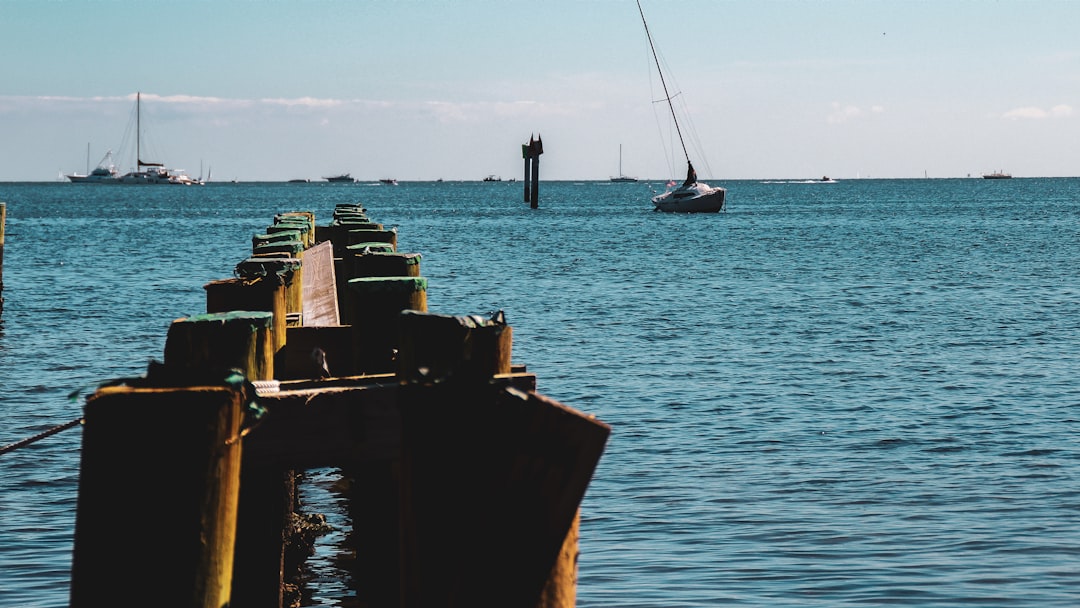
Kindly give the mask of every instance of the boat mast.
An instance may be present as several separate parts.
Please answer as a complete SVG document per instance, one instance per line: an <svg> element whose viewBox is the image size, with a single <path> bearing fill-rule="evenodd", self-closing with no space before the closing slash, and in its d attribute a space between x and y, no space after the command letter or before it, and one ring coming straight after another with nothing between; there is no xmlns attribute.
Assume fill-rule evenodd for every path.
<svg viewBox="0 0 1080 608"><path fill-rule="evenodd" d="M651 51L658 70L658 73L663 87L666 100L668 103L684 154L689 165L690 161L679 125L663 75L663 71L660 66L657 56L652 38L640 4L640 0L636 0L650 46Z"/></svg>
<svg viewBox="0 0 1080 608"><path fill-rule="evenodd" d="M141 92L137 92L137 126L136 130L137 150L137 171L141 171L141 152L140 148L141 138Z"/></svg>

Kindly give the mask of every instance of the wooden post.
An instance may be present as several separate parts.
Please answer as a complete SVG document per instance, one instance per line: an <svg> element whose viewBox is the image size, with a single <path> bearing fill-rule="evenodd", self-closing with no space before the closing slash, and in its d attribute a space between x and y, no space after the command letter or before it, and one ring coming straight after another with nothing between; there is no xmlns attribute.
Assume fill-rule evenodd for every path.
<svg viewBox="0 0 1080 608"><path fill-rule="evenodd" d="M380 242L390 244L396 251L397 241L397 234L396 230L357 228L350 226L346 234L346 246L352 246L360 243L375 242Z"/></svg>
<svg viewBox="0 0 1080 608"><path fill-rule="evenodd" d="M386 277L420 277L420 257L419 253L401 253L389 250L381 250L376 247L364 247L358 250L348 248L346 256L342 261L342 278L339 282L338 296L342 324L352 325L354 292L348 288L348 280L355 278Z"/></svg>
<svg viewBox="0 0 1080 608"><path fill-rule="evenodd" d="M357 242L346 247L346 256L362 255L366 253L374 252L393 253L396 247L391 243L378 241L368 241L366 242Z"/></svg>
<svg viewBox="0 0 1080 608"><path fill-rule="evenodd" d="M528 144L522 145L522 152L525 162L524 199L534 209L538 208L539 162L539 157L543 152L543 146L541 138L538 134L535 138L531 136Z"/></svg>
<svg viewBox="0 0 1080 608"><path fill-rule="evenodd" d="M579 508L611 429L607 425L537 394L499 387L492 383L450 381L402 384L400 407L402 419L402 521L403 607L489 605L552 608L573 608L576 591L577 521ZM476 577L476 564L483 564L484 577Z"/></svg>
<svg viewBox="0 0 1080 608"><path fill-rule="evenodd" d="M272 257L268 255L251 257L239 263L234 270L234 274L239 278L247 280L253 280L263 277L269 277L285 285L286 305L286 314L302 313L303 305L302 260L298 258L282 257Z"/></svg>
<svg viewBox="0 0 1080 608"><path fill-rule="evenodd" d="M272 335L273 314L268 312L234 311L222 313L211 313L178 319L171 324L167 335L164 356L164 366L174 375L185 373L195 376L212 375L231 369L239 369L248 381L273 379L273 367L274 353Z"/></svg>
<svg viewBox="0 0 1080 608"><path fill-rule="evenodd" d="M368 251L352 251L352 265L348 278L403 276L420 277L420 268L421 254L415 253L392 252L368 250Z"/></svg>
<svg viewBox="0 0 1080 608"><path fill-rule="evenodd" d="M396 372L400 382L440 382L450 377L465 378L480 382L486 382L496 375L511 373L512 328L507 324L501 311L489 318L478 316L457 316L439 315L414 311L405 311L400 314L400 345Z"/></svg>
<svg viewBox="0 0 1080 608"><path fill-rule="evenodd" d="M531 208L538 209L539 197L538 189L539 185L539 178L540 156L543 152L542 140L538 134L536 141L531 143L532 151L532 170L533 178L531 186L532 190L530 199L531 203Z"/></svg>
<svg viewBox="0 0 1080 608"><path fill-rule="evenodd" d="M315 221L315 213L308 211L295 211L291 212L285 212L277 214L274 219L275 223L286 223L294 221L300 221L306 228L303 230L305 243L308 248L315 244L315 234L316 230Z"/></svg>
<svg viewBox="0 0 1080 608"><path fill-rule="evenodd" d="M301 239L307 247L314 244L315 239L314 230L314 214L307 212L291 212L289 213L280 213L275 216L273 224L267 227L267 232L272 233L287 230L299 230L301 233Z"/></svg>
<svg viewBox="0 0 1080 608"><path fill-rule="evenodd" d="M578 543L580 534L580 508L575 515L573 521L560 549L559 555L545 584L536 608L574 608L576 604L577 563L580 552Z"/></svg>
<svg viewBox="0 0 1080 608"><path fill-rule="evenodd" d="M0 201L0 316L2 316L3 308L3 260L4 238L6 219L6 203Z"/></svg>
<svg viewBox="0 0 1080 608"><path fill-rule="evenodd" d="M224 386L141 388L118 386L102 388L88 399L85 408L70 597L71 608L147 604L175 608L219 608L230 604L240 476L242 408L253 396L239 388Z"/></svg>
<svg viewBox="0 0 1080 608"><path fill-rule="evenodd" d="M253 256L265 256L270 255L272 258L282 253L286 257L301 259L305 248L304 243L300 240L284 240L273 242L264 242L254 246L253 251Z"/></svg>
<svg viewBox="0 0 1080 608"><path fill-rule="evenodd" d="M252 251L256 250L261 245L272 243L278 243L290 241L300 241L302 237L300 230L287 230L282 232L255 234L252 238Z"/></svg>
<svg viewBox="0 0 1080 608"><path fill-rule="evenodd" d="M285 345L287 320L285 285L274 276L263 276L251 280L239 279L229 279L213 281L204 285L207 297L206 313L222 313L232 311L265 311L273 313L273 348L275 353Z"/></svg>
<svg viewBox="0 0 1080 608"><path fill-rule="evenodd" d="M399 338L399 318L403 310L415 310L423 312L427 310L426 298L427 280L422 277L373 277L350 279L348 284L353 296L351 316L354 355L357 371L361 373L388 373L394 371L395 359Z"/></svg>
<svg viewBox="0 0 1080 608"><path fill-rule="evenodd" d="M531 173L530 174L531 167L530 144L522 144L522 156L524 160L523 185L524 193L524 202L529 203L531 193L530 189Z"/></svg>

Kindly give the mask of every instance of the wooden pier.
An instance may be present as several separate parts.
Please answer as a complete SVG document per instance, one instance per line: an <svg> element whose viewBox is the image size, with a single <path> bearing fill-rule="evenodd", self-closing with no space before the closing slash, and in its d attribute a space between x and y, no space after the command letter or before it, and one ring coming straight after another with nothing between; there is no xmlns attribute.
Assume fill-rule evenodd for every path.
<svg viewBox="0 0 1080 608"><path fill-rule="evenodd" d="M352 528L347 537L349 584L358 606L567 608L575 605L580 505L611 430L606 424L538 393L536 376L512 361L512 329L500 312L490 316L437 314L427 311L427 282L420 272L421 254L397 252L397 234L370 220L362 205L338 205L329 223L320 226L311 212L279 213L265 231L252 237L252 255L235 266L234 276L205 284L207 312L171 322L161 360L152 362L144 376L113 381L86 399L70 605L260 608L297 605L294 577L318 528L317 514L304 513L296 490L305 470L332 467L342 472Z"/></svg>

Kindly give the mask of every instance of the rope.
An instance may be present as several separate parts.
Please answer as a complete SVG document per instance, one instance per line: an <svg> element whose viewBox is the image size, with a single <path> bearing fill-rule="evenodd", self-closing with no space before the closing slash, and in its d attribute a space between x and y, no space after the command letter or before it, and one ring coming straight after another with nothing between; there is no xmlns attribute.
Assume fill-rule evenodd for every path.
<svg viewBox="0 0 1080 608"><path fill-rule="evenodd" d="M82 424L85 420L81 417L61 425L52 428L39 434L17 442L0 447L0 455L24 447L44 438L68 429Z"/></svg>

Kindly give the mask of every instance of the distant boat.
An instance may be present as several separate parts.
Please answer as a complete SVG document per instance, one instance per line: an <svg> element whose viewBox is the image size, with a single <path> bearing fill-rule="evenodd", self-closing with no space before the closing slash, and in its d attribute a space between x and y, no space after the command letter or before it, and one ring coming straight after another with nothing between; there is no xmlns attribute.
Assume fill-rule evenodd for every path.
<svg viewBox="0 0 1080 608"><path fill-rule="evenodd" d="M398 183L396 179L388 178L378 180L383 184L388 185L398 185Z"/></svg>
<svg viewBox="0 0 1080 608"><path fill-rule="evenodd" d="M1012 178L1011 174L1005 173L999 169L998 171L991 173L983 174L983 179L1010 179Z"/></svg>
<svg viewBox="0 0 1080 608"><path fill-rule="evenodd" d="M622 146L620 143L619 150L619 172L618 176L612 177L610 179L611 182L621 183L634 182L638 182L637 178L624 175L622 172Z"/></svg>
<svg viewBox="0 0 1080 608"><path fill-rule="evenodd" d="M99 163L97 167L83 175L76 173L64 176L72 183L107 183L112 184L119 183L120 173L113 162L111 149L105 155ZM87 161L89 164L89 144L87 154L88 156Z"/></svg>
<svg viewBox="0 0 1080 608"><path fill-rule="evenodd" d="M822 183L836 183L836 180L831 178L826 175L827 176L822 176L818 181Z"/></svg>
<svg viewBox="0 0 1080 608"><path fill-rule="evenodd" d="M687 163L687 176L683 183L675 188L675 180L668 182L669 190L651 198L655 211L690 213L699 213L718 212L724 210L726 191L723 187L712 187L707 184L697 181L697 174L690 160L661 67L656 53L654 44L639 0L637 4L660 79L672 117Z"/></svg>
<svg viewBox="0 0 1080 608"><path fill-rule="evenodd" d="M141 92L137 92L136 103L136 169L118 177L118 182L122 184L149 185L203 185L201 180L193 179L182 170L165 168L163 163L141 161Z"/></svg>
<svg viewBox="0 0 1080 608"><path fill-rule="evenodd" d="M352 183L356 181L349 173L338 175L335 176L325 177L322 178L330 182L345 182Z"/></svg>
<svg viewBox="0 0 1080 608"><path fill-rule="evenodd" d="M495 176L494 174L486 176L483 180L485 182L501 182L503 178Z"/></svg>
<svg viewBox="0 0 1080 608"><path fill-rule="evenodd" d="M310 181L309 179L303 178L300 178L296 179L292 179L288 180L288 183L309 183Z"/></svg>

